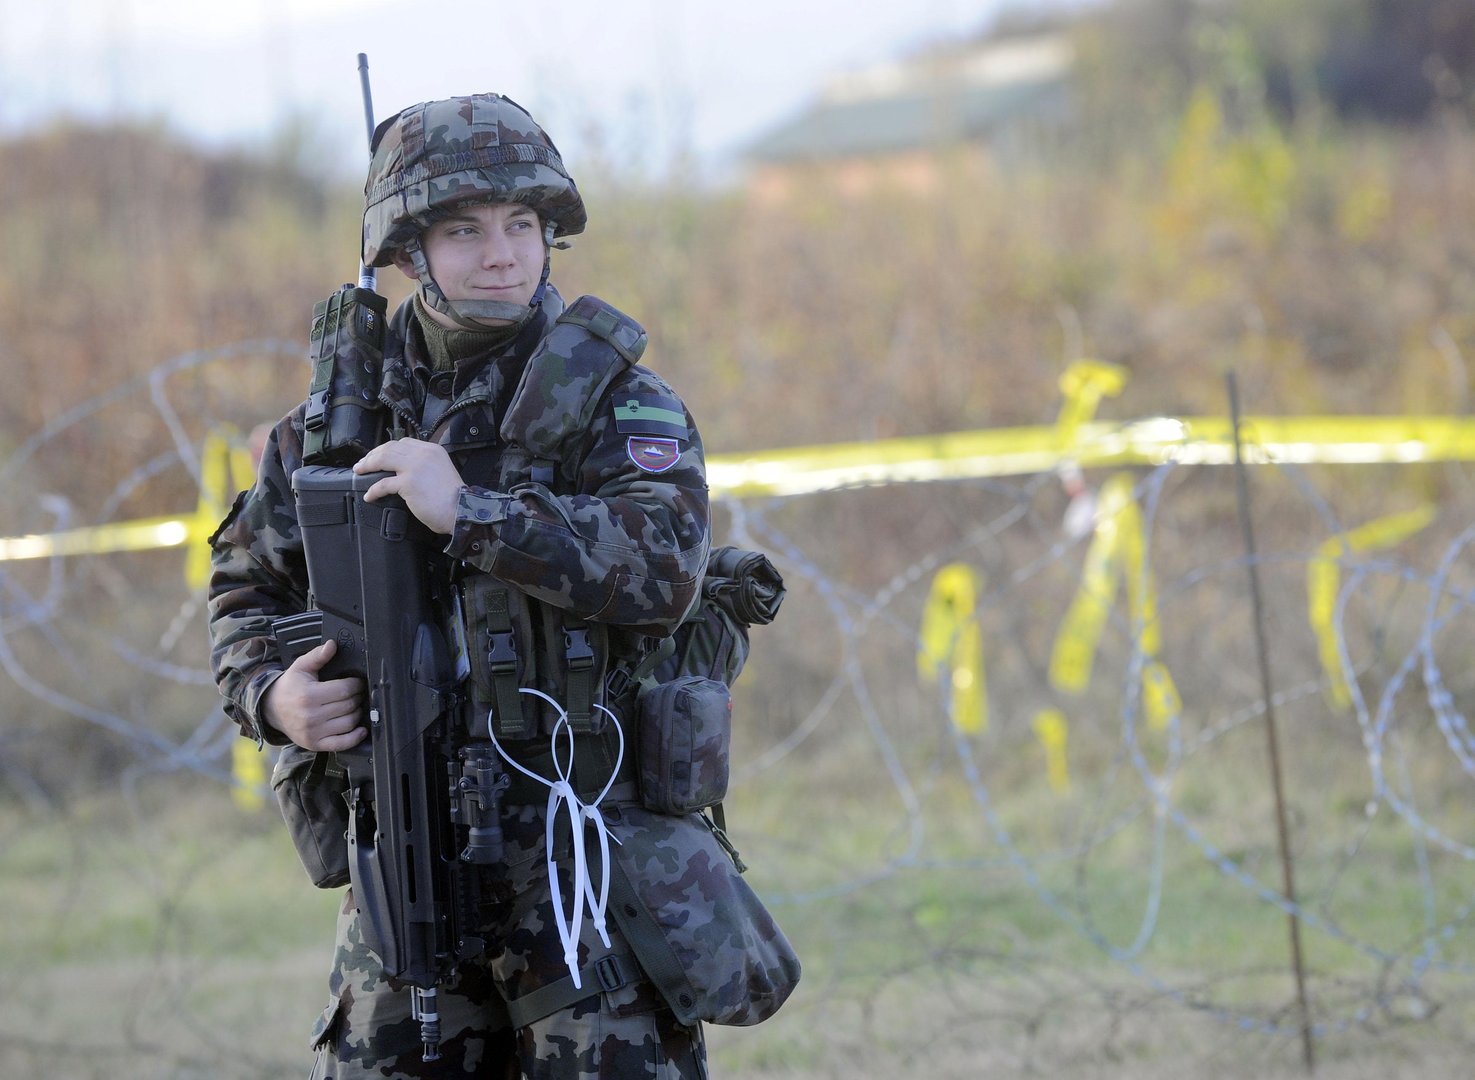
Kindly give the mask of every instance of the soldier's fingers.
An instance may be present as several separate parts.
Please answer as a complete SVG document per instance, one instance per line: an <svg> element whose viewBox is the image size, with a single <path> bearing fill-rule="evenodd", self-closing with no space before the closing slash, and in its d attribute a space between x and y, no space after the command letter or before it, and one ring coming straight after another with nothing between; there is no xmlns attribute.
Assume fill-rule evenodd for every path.
<svg viewBox="0 0 1475 1080"><path fill-rule="evenodd" d="M326 683L318 683L308 688L305 698L307 705L320 715L336 715L356 713L363 699L356 680L333 680Z"/></svg>
<svg viewBox="0 0 1475 1080"><path fill-rule="evenodd" d="M344 734L362 725L358 710L346 711L324 716L314 724L315 731L321 736L334 736Z"/></svg>
<svg viewBox="0 0 1475 1080"><path fill-rule="evenodd" d="M421 444L416 440L394 440L380 445L372 449L352 466L353 473L360 475L378 471L397 471L403 469L414 454L417 446L430 444Z"/></svg>
<svg viewBox="0 0 1475 1080"><path fill-rule="evenodd" d="M366 501L372 502L384 496L398 493L403 483L400 474L394 474L375 482L363 493Z"/></svg>
<svg viewBox="0 0 1475 1080"><path fill-rule="evenodd" d="M362 458L353 464L352 471L357 474L375 471L383 468L383 463L390 454L394 452L394 444L390 442L381 444L373 448Z"/></svg>
<svg viewBox="0 0 1475 1080"><path fill-rule="evenodd" d="M367 735L367 730L361 725L345 733L324 736L315 740L314 750L335 752L349 749L359 744Z"/></svg>
<svg viewBox="0 0 1475 1080"><path fill-rule="evenodd" d="M324 701L356 699L362 697L364 686L364 680L357 676L347 676L339 678L320 680L317 687L319 693L323 695L319 700Z"/></svg>
<svg viewBox="0 0 1475 1080"><path fill-rule="evenodd" d="M291 666L299 671L316 675L336 653L337 645L335 639L329 638L318 646L299 657Z"/></svg>

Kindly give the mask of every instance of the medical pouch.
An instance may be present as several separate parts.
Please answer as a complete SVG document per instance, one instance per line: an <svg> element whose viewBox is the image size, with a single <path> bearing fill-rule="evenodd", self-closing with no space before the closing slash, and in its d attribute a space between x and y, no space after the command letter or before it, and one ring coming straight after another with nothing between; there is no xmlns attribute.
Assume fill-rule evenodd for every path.
<svg viewBox="0 0 1475 1080"><path fill-rule="evenodd" d="M644 682L637 698L639 778L642 804L657 813L684 814L716 805L725 797L728 785L732 713L731 692L723 682L699 676L685 676L666 683Z"/></svg>

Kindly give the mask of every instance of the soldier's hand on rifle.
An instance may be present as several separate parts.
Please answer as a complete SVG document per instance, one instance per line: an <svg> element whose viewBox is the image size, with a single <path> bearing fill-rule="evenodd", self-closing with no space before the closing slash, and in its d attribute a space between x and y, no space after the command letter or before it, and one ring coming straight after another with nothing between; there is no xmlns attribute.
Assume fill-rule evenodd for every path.
<svg viewBox="0 0 1475 1080"><path fill-rule="evenodd" d="M363 683L357 678L319 680L319 671L336 653L337 643L330 639L297 659L268 689L261 703L261 711L267 721L302 748L318 751L341 751L357 745L368 733L363 724Z"/></svg>
<svg viewBox="0 0 1475 1080"><path fill-rule="evenodd" d="M385 470L394 474L375 483L365 492L364 498L371 502L390 494L397 494L404 500L411 513L434 532L447 535L453 533L463 480L445 449L436 443L406 438L378 445L353 466L353 471L358 474Z"/></svg>

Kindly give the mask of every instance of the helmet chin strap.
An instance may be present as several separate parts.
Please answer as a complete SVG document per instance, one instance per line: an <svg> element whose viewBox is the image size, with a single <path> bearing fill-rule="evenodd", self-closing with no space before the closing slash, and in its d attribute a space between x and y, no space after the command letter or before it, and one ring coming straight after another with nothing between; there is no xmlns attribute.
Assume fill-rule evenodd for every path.
<svg viewBox="0 0 1475 1080"><path fill-rule="evenodd" d="M421 301L428 307L446 316L463 328L480 331L493 328L486 320L495 320L520 327L529 320L540 305L546 293L551 269L551 251L555 226L551 221L544 225L545 254L540 280L527 305L495 300L449 300L435 281L417 235L403 246L410 257L420 285Z"/></svg>

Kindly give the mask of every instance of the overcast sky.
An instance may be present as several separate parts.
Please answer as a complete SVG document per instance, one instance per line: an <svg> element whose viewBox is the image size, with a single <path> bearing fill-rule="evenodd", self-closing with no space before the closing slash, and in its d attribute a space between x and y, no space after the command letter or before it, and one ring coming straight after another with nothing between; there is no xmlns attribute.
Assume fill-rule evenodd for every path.
<svg viewBox="0 0 1475 1080"><path fill-rule="evenodd" d="M304 119L326 152L339 158L366 151L355 59L359 51L369 54L375 109L380 116L417 101L493 89L517 99L554 133L566 155L576 162L587 133L596 132L623 161L649 157L658 170L680 146L691 149L705 170L719 173L745 144L802 108L836 71L905 54L932 43L978 32L1000 8L1038 6L1046 0L909 0L905 3L863 4L850 0L562 0L549 4L483 0L0 0L0 130L15 131L67 111L92 117L147 116L193 137L233 144L261 142L290 118Z"/></svg>

